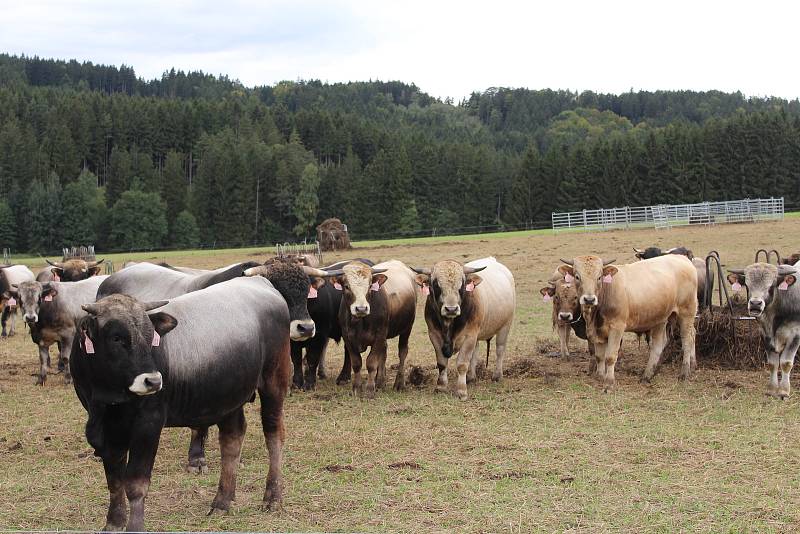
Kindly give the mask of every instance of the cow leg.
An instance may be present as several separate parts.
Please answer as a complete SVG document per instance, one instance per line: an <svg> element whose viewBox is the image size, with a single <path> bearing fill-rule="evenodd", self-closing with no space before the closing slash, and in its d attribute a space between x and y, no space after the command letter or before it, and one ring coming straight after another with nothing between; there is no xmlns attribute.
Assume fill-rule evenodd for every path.
<svg viewBox="0 0 800 534"><path fill-rule="evenodd" d="M351 346L349 349L350 353L350 358L349 358L351 366L353 378L352 390L354 394L361 396L363 394L362 385L361 369L363 362L362 355L358 350L360 347Z"/></svg>
<svg viewBox="0 0 800 534"><path fill-rule="evenodd" d="M327 338L320 337L311 340L306 349L306 353L305 357L307 366L305 371L303 389L308 391L315 389L316 385L318 367L322 359L322 355L327 344Z"/></svg>
<svg viewBox="0 0 800 534"><path fill-rule="evenodd" d="M652 380L658 367L661 354L666 343L666 323L663 323L650 330L650 349L648 362L641 378L641 382L648 383Z"/></svg>
<svg viewBox="0 0 800 534"><path fill-rule="evenodd" d="M449 359L445 357L442 351L442 338L432 330L429 330L429 339L431 340L436 356L438 373L437 384L435 388L435 392L448 392L448 381L447 368L449 361Z"/></svg>
<svg viewBox="0 0 800 534"><path fill-rule="evenodd" d="M191 428L191 438L188 453L188 462L186 466L186 472L192 474L206 474L208 470L205 454L205 447L208 431L208 427L202 427L198 428Z"/></svg>
<svg viewBox="0 0 800 534"><path fill-rule="evenodd" d="M589 340L587 340L587 344L588 350L590 357L589 371L588 372L590 376L595 374L597 367L596 352L595 345Z"/></svg>
<svg viewBox="0 0 800 534"><path fill-rule="evenodd" d="M11 309L9 310L11 326L10 327L9 336L14 336L16 332L16 315L17 317L16 309Z"/></svg>
<svg viewBox="0 0 800 534"><path fill-rule="evenodd" d="M293 366L293 376L292 387L299 389L303 387L303 348L299 343L293 342L291 344L291 358Z"/></svg>
<svg viewBox="0 0 800 534"><path fill-rule="evenodd" d="M457 367L458 377L456 387L456 395L460 400L464 401L468 399L466 377L470 362L476 347L477 339L474 338L470 338L465 340L457 357Z"/></svg>
<svg viewBox="0 0 800 534"><path fill-rule="evenodd" d="M776 397L778 396L779 382L778 373L780 361L780 356L777 352L769 351L767 357L768 364L770 368L770 376L767 389L765 393L766 395Z"/></svg>
<svg viewBox="0 0 800 534"><path fill-rule="evenodd" d="M44 385L46 381L49 370L49 347L44 345L43 343L39 344L40 367L39 376L38 374L36 384L39 385Z"/></svg>
<svg viewBox="0 0 800 534"><path fill-rule="evenodd" d="M2 331L0 333L0 337L7 337L7 332L6 328L8 315L9 311L9 307L4 305L3 304L2 310L0 313L0 326Z"/></svg>
<svg viewBox="0 0 800 534"><path fill-rule="evenodd" d="M683 356L682 369L678 379L685 380L690 378L692 369L697 367L695 349L695 330L694 321L695 317L693 313L689 316L679 317L679 323ZM661 349L662 351L667 342L666 338Z"/></svg>
<svg viewBox="0 0 800 534"><path fill-rule="evenodd" d="M615 366L618 356L623 332L621 330L613 329L609 331L608 339L606 344L605 359L605 368L604 391L607 392L615 385Z"/></svg>
<svg viewBox="0 0 800 534"><path fill-rule="evenodd" d="M397 392L405 389L405 364L408 353L408 342L410 335L410 331L399 336L398 347L399 365L394 384L394 388Z"/></svg>
<svg viewBox="0 0 800 534"><path fill-rule="evenodd" d="M264 381L264 386L259 391L261 402L261 415L262 425L269 456L269 468L263 500L263 507L267 510L280 508L282 501L282 492L283 486L281 465L282 461L282 450L285 439L285 429L283 419L283 407L286 385L273 377Z"/></svg>
<svg viewBox="0 0 800 534"><path fill-rule="evenodd" d="M594 353L595 361L594 370L596 379L601 381L605 380L606 368L605 360L607 347L609 346L608 342L596 342L594 345Z"/></svg>
<svg viewBox="0 0 800 534"><path fill-rule="evenodd" d="M466 378L467 384L475 383L477 380L477 365L479 358L480 354L480 343L477 341L475 347L470 356L469 366Z"/></svg>
<svg viewBox="0 0 800 534"><path fill-rule="evenodd" d="M496 357L495 368L492 377L492 381L502 381L504 364L504 359L506 351L507 341L511 325L509 324L497 333L495 343Z"/></svg>
<svg viewBox="0 0 800 534"><path fill-rule="evenodd" d="M345 384L351 380L351 368L352 370L351 358L349 350L345 343L344 352L344 356L343 365L339 375L337 378L336 383L337 385L341 385Z"/></svg>
<svg viewBox="0 0 800 534"><path fill-rule="evenodd" d="M327 351L328 341L327 336L323 341L317 364L317 375L319 379L328 379L327 373L325 367L325 359Z"/></svg>
<svg viewBox="0 0 800 534"><path fill-rule="evenodd" d="M388 357L388 342L386 348L383 353L383 357L378 359L377 365L378 365L376 376L376 389L384 389L386 382L386 361Z"/></svg>
<svg viewBox="0 0 800 534"><path fill-rule="evenodd" d="M217 492L214 498L208 516L217 511L225 512L229 510L231 501L235 500L236 480L242 445L247 427L243 408L240 407L218 424L221 455L221 472Z"/></svg>
<svg viewBox="0 0 800 534"><path fill-rule="evenodd" d="M160 438L160 434L163 424L163 419L158 426L154 421L136 421L131 440L131 445L125 479L125 490L130 508L130 514L127 527L127 531L140 532L144 530L144 504L149 488L153 466Z"/></svg>
<svg viewBox="0 0 800 534"><path fill-rule="evenodd" d="M368 375L366 387L366 394L367 398L374 398L376 387L376 380L381 370L382 361L385 364L387 349L387 344L384 338L371 346L366 362Z"/></svg>
<svg viewBox="0 0 800 534"><path fill-rule="evenodd" d="M58 345L59 351L59 357L58 368L63 369L64 375L63 379L65 384L70 384L72 381L69 358L71 353L74 336L66 336Z"/></svg>
<svg viewBox="0 0 800 534"><path fill-rule="evenodd" d="M560 355L564 358L569 358L570 354L569 353L568 341L571 328L570 328L569 324L558 323L557 329L560 341Z"/></svg>
<svg viewBox="0 0 800 534"><path fill-rule="evenodd" d="M125 528L128 514L124 480L127 462L127 450L115 450L105 454L102 459L109 492L110 496L107 514L106 523L102 530L106 532L122 531Z"/></svg>
<svg viewBox="0 0 800 534"><path fill-rule="evenodd" d="M795 336L789 344L788 342L780 356L781 381L778 390L778 395L781 399L785 399L790 396L791 385L790 382L790 374L792 369L795 356L797 351L800 346L800 337Z"/></svg>

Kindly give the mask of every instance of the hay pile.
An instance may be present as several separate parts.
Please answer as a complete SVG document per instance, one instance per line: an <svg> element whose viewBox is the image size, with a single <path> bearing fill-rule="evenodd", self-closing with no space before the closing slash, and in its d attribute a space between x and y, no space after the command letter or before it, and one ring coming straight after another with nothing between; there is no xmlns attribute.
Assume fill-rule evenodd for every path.
<svg viewBox="0 0 800 534"><path fill-rule="evenodd" d="M698 366L702 367L747 370L762 369L766 358L758 323L754 320L738 320L734 318L748 315L745 307L734 307L733 317L728 308L715 306L713 310L705 309L696 321L696 354ZM669 341L662 355L662 362L682 362L682 353L679 329L676 324L669 323L668 330Z"/></svg>
<svg viewBox="0 0 800 534"><path fill-rule="evenodd" d="M349 249L353 248L351 247L348 230L346 225L336 218L328 218L316 227L317 231L317 240L322 251L331 251Z"/></svg>

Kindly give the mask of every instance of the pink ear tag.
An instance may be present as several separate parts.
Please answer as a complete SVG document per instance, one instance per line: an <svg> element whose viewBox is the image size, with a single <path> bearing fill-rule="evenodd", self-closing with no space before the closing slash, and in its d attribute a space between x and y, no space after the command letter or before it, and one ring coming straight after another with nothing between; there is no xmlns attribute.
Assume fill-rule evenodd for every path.
<svg viewBox="0 0 800 534"><path fill-rule="evenodd" d="M45 296L43 300L47 302L52 302L53 300L53 299L52 295L49 294Z"/></svg>
<svg viewBox="0 0 800 534"><path fill-rule="evenodd" d="M564 278L566 283L570 283L573 282L574 278L571 274L567 273Z"/></svg>
<svg viewBox="0 0 800 534"><path fill-rule="evenodd" d="M336 290L342 290L342 287L340 283L336 282L335 281L333 285Z"/></svg>
<svg viewBox="0 0 800 534"><path fill-rule="evenodd" d="M15 298L12 297L8 299L7 304L9 307L18 305L17 304L17 300L16 302Z"/></svg>
<svg viewBox="0 0 800 534"><path fill-rule="evenodd" d="M426 284L422 286L421 287L421 293L426 296L430 294L430 290L428 285Z"/></svg>
<svg viewBox="0 0 800 534"><path fill-rule="evenodd" d="M607 284L611 284L613 281L612 275L608 274L606 275L604 275L602 281Z"/></svg>
<svg viewBox="0 0 800 534"><path fill-rule="evenodd" d="M84 344L85 352L88 354L95 354L95 350L91 339L86 332L86 331L83 332L84 340Z"/></svg>
<svg viewBox="0 0 800 534"><path fill-rule="evenodd" d="M787 282L784 280L778 287L779 290L784 291L788 290L789 286Z"/></svg>
<svg viewBox="0 0 800 534"><path fill-rule="evenodd" d="M736 282L731 285L732 290L737 292L741 290L742 288L741 284L737 282Z"/></svg>
<svg viewBox="0 0 800 534"><path fill-rule="evenodd" d="M377 282L373 282L370 288L372 292L373 291L376 292L380 291L380 284Z"/></svg>
<svg viewBox="0 0 800 534"><path fill-rule="evenodd" d="M312 285L309 288L307 299L308 298L310 299L317 298L318 294L318 292L316 288Z"/></svg>
<svg viewBox="0 0 800 534"><path fill-rule="evenodd" d="M475 286L473 282L470 282L466 284L465 289L467 292L471 292L474 291Z"/></svg>
<svg viewBox="0 0 800 534"><path fill-rule="evenodd" d="M546 303L551 301L552 299L552 297L548 294L550 293L545 293L543 297L543 302L545 302Z"/></svg>
<svg viewBox="0 0 800 534"><path fill-rule="evenodd" d="M152 338L151 346L156 347L160 346L160 343L161 337L158 332L154 330L153 340Z"/></svg>

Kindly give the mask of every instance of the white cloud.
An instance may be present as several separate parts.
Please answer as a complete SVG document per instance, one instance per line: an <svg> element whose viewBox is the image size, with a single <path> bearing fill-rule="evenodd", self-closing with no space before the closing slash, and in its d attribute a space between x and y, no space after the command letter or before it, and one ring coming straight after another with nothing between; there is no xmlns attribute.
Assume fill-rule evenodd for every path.
<svg viewBox="0 0 800 534"><path fill-rule="evenodd" d="M504 86L621 92L630 89L679 89L741 91L749 95L800 96L794 58L794 24L800 12L796 4L694 1L660 2L609 1L537 2L339 2L243 1L219 3L189 1L169 2L103 2L87 0L76 2L16 2L0 8L0 51L132 65L141 76L152 78L171 67L227 74L249 85L274 83L282 79L317 78L328 81L395 79L414 83L435 96L459 98L491 86Z"/></svg>

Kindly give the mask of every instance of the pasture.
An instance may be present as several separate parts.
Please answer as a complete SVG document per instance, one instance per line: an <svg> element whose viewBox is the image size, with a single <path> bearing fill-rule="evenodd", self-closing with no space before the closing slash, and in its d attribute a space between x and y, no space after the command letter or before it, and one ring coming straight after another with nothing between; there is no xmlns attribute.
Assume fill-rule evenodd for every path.
<svg viewBox="0 0 800 534"><path fill-rule="evenodd" d="M571 360L548 357L559 344L550 324L550 305L542 303L539 291L561 258L591 252L626 263L634 260L632 247L685 245L699 255L716 248L727 266L745 266L761 246L787 253L799 250L800 219L788 218L780 223L586 234L520 233L367 244L345 254L326 254L325 262L359 256L379 261L395 258L415 266L431 266L436 259L468 260L494 254L517 277L517 311L510 339L504 381L493 384L486 374L469 387L469 401L433 392L435 363L419 301L408 364L422 367L426 381L399 394L385 389L372 402L352 397L349 386L336 386L332 377L319 382L316 392L293 392L286 402L285 494L283 510L271 513L259 510L266 474L267 456L256 405L247 405L248 425L235 502L230 514L206 517L219 475L219 449L213 429L209 439L207 475L190 475L183 471L189 435L188 429L164 430L145 511L148 530L348 531L439 532L794 531L800 523L800 478L794 472L800 458L797 396L783 402L764 397L767 371L720 370L702 365L688 383L677 382L678 366L664 365L649 387L637 382L646 361L646 350L628 333L618 366L616 389L607 394L585 373L589 362L584 342L571 337ZM0 342L0 529L91 529L103 526L108 497L101 463L93 459L82 430L87 418L71 386L65 386L60 375L51 375L44 388L33 385L38 365L37 350L18 319L18 336ZM115 256L118 269L124 259L150 260L194 267L215 267L241 260L265 258L263 250L182 252ZM335 378L342 363L342 347L330 346L326 363L327 375ZM396 340L391 341L387 367L397 363Z"/></svg>

